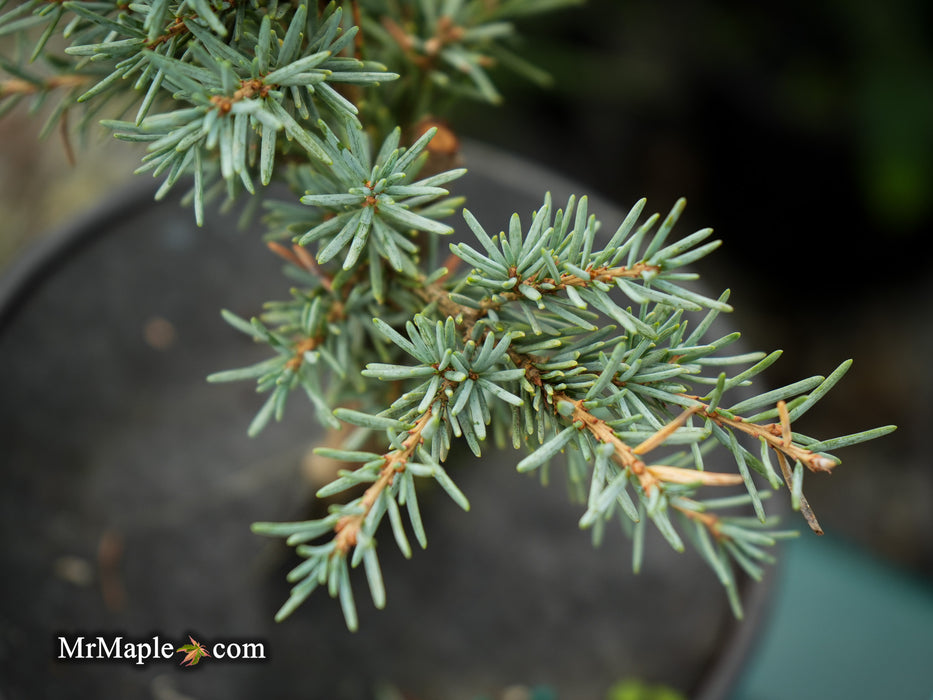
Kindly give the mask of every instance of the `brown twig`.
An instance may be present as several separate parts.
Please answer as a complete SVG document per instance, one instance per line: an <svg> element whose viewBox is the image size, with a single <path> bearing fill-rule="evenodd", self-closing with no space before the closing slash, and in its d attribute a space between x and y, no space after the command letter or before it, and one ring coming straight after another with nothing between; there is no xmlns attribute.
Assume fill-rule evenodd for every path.
<svg viewBox="0 0 933 700"><path fill-rule="evenodd" d="M581 430L587 430L598 442L613 445L613 460L637 479L646 496L668 484L691 484L711 486L735 486L745 482L740 474L704 471L661 464L647 464L639 457L660 447L694 414L724 427L763 439L777 454L789 488L792 480L784 455L806 464L811 471L830 471L836 464L833 460L794 444L788 411L783 401L778 403L781 424L758 425L723 413L704 404L695 396L684 396L697 402L635 447L630 446L618 437L610 425L589 411L582 400L575 400L558 391L548 399L554 411L564 401L574 408L565 418ZM482 300L477 308L464 307L451 300L441 280L419 290L422 297L427 303L436 303L440 313L456 319L463 337L471 337L476 323L490 311L496 310L507 302L524 298L519 292L502 292ZM641 278L646 272L658 272L660 267L639 263L634 266L587 268L589 279L573 274L562 274L559 280L534 276L519 282L536 286L546 284L551 288L538 290L543 294L552 293L571 286L586 286L594 279L606 282L619 278ZM514 365L525 370L525 379L533 385L543 386L536 358L510 349L508 353ZM354 543L364 516L347 516L338 523L340 538L338 550L347 551ZM391 481L396 469L387 461L378 480L364 494L365 511L369 512L378 495ZM698 512L673 504L674 508L706 526L714 537L720 537L719 518L713 514ZM819 535L822 531L809 505L801 494L801 509L810 527ZM415 444L410 437L395 454L413 451ZM428 419L425 415L418 423L423 427Z"/></svg>
<svg viewBox="0 0 933 700"><path fill-rule="evenodd" d="M176 36L188 31L188 29L185 23L185 18L180 17L176 17L170 25L166 28L165 33L159 36L147 45L148 49L152 50L156 48L160 45L169 41Z"/></svg>
<svg viewBox="0 0 933 700"><path fill-rule="evenodd" d="M378 479L367 488L361 499L362 512L355 515L346 515L339 519L334 529L336 533L334 552L345 556L357 543L359 532L367 515L372 509L381 493L392 484L396 474L404 471L415 450L423 441L422 434L431 418L432 412L430 407L419 419L399 448L385 455L385 462L382 467Z"/></svg>
<svg viewBox="0 0 933 700"><path fill-rule="evenodd" d="M320 344L321 339L314 337L300 339L295 345L293 349L294 353L291 359L286 362L286 367L297 373L305 359L305 354L314 350Z"/></svg>
<svg viewBox="0 0 933 700"><path fill-rule="evenodd" d="M272 252L293 265L314 275L320 280L322 286L328 291L332 291L332 283L333 277L322 269L312 255L304 248L296 244L290 249L274 241L268 241L267 246Z"/></svg>
<svg viewBox="0 0 933 700"><path fill-rule="evenodd" d="M358 59L362 59L364 48L364 35L361 29L354 37L354 45L355 57ZM351 7L353 22L356 27L362 27L362 18L358 0L351 0Z"/></svg>
<svg viewBox="0 0 933 700"><path fill-rule="evenodd" d="M829 472L837 465L835 461L794 444L789 414L784 400L777 402L780 423L762 425L748 422L739 417L728 417L719 412L704 407L699 409L697 413L723 427L739 431L756 438L763 439L776 454L788 489L792 489L793 474L788 464L788 459L801 462L812 472ZM824 532L807 500L801 492L800 497L800 510L811 530L820 536Z"/></svg>
<svg viewBox="0 0 933 700"><path fill-rule="evenodd" d="M427 71L434 66L442 49L447 45L461 40L465 32L464 28L454 23L451 17L445 15L439 18L436 24L434 35L422 41L410 34L391 18L385 16L382 20L383 26L409 60L423 70Z"/></svg>
<svg viewBox="0 0 933 700"><path fill-rule="evenodd" d="M610 426L590 413L583 405L583 401L576 401L563 394L555 394L552 398L554 409L563 400L574 406L569 420L590 432L597 441L614 445L614 461L635 475L646 496L664 483L697 484L716 486L736 485L743 482L741 475L703 471L657 464L648 466L638 457L659 447L693 414L714 422L722 427L763 439L777 453L787 485L791 488L792 478L784 456L800 461L812 471L829 472L836 465L835 461L794 444L787 407L783 401L777 402L781 423L761 425L748 422L741 418L728 416L701 403L696 395L686 397L698 402L633 449L617 437ZM484 300L478 309L465 308L452 302L441 284L437 283L425 291L428 301L437 301L439 311L459 320L464 337L470 336L475 323L491 310L497 309L505 303L524 297L516 292L502 293ZM650 271L658 271L658 267L639 263L631 267L586 269L591 278L609 282L616 278L637 278ZM572 286L586 286L588 280L572 274L563 274L560 280L528 278L523 284L553 284L552 290L539 290L543 294ZM510 350L509 355L516 367L525 369L527 380L537 386L543 385L534 358ZM809 504L801 493L801 511L812 530L818 534L824 533ZM714 536L718 536L718 518L712 515L700 516L687 509L678 508L690 517L703 522Z"/></svg>
<svg viewBox="0 0 933 700"><path fill-rule="evenodd" d="M604 421L598 418L585 408L582 400L577 401L557 392L554 396L554 406L563 401L573 404L573 411L569 419L590 432L597 441L613 445L614 449L614 460L625 469L629 470L639 481L640 485L647 496L663 483L696 484L715 486L724 486L741 484L743 480L740 475L696 470L657 464L648 466L638 456L658 447L698 409L688 409L634 449L615 434L614 430Z"/></svg>
<svg viewBox="0 0 933 700"><path fill-rule="evenodd" d="M413 49L414 41L413 37L406 33L403 28L390 17L387 16L382 18L381 23L386 30L399 46L403 52L408 53Z"/></svg>
<svg viewBox="0 0 933 700"><path fill-rule="evenodd" d="M534 288L543 295L550 294L564 290L569 287L587 287L594 281L609 283L618 278L637 279L643 277L645 273L660 272L661 268L655 265L648 265L644 263L637 263L631 267L621 266L612 268L604 266L594 268L590 266L585 269L589 276L589 280L570 273L563 273L558 281L549 277L540 277L536 274L524 279L517 275L515 269L511 271L513 275L518 276L518 284L524 284ZM505 301L511 301L525 298L520 292L506 291L495 295ZM549 285L542 290L541 285Z"/></svg>
<svg viewBox="0 0 933 700"><path fill-rule="evenodd" d="M652 450L659 446L679 428L683 425L689 417L699 411L701 407L695 406L684 410L680 415L633 449L634 454L643 454Z"/></svg>
<svg viewBox="0 0 933 700"><path fill-rule="evenodd" d="M812 531L818 535L824 534L823 530L816 518L815 514L801 491L799 500L801 513ZM783 453L778 451L777 456L781 470L788 488L790 491L792 488L793 475Z"/></svg>
<svg viewBox="0 0 933 700"><path fill-rule="evenodd" d="M246 99L255 98L253 97L265 98L273 86L267 85L260 78L242 79L239 89L235 91L232 96L219 95L215 95L210 98L210 102L216 106L221 115L227 115L236 103Z"/></svg>
<svg viewBox="0 0 933 700"><path fill-rule="evenodd" d="M722 536L720 529L721 523L721 518L715 514L703 511L694 510L680 506L675 503L671 506L690 519L697 521L704 525L709 532L715 539L719 540Z"/></svg>
<svg viewBox="0 0 933 700"><path fill-rule="evenodd" d="M451 317L457 319L463 336L470 337L475 323L491 311L496 311L508 302L522 300L527 298L519 292L507 291L497 293L480 301L479 308L464 307L450 300L448 291L444 286L442 278L416 292L428 303L436 302L438 310ZM640 278L647 272L659 272L661 267L640 263L630 267L622 266L613 268L603 267L595 268L589 267L585 270L590 276L590 280L568 273L562 274L559 282L549 277L541 278L535 275L523 280L519 280L518 284L524 284L532 286L544 296L558 292L570 287L586 287L594 280L609 282L617 278ZM546 284L550 287L543 289L539 287Z"/></svg>
<svg viewBox="0 0 933 700"><path fill-rule="evenodd" d="M72 74L68 75L53 76L41 81L29 81L17 78L10 78L0 82L0 98L15 94L24 95L29 95L61 88L72 88L84 86L91 80L90 76Z"/></svg>
<svg viewBox="0 0 933 700"><path fill-rule="evenodd" d="M723 427L738 431L757 438L763 438L776 452L785 454L790 459L802 462L811 472L829 472L838 464L833 460L793 443L788 412L784 401L779 401L777 405L781 420L780 424L758 424L747 422L740 417L729 417L715 410L711 411L707 408L703 408L697 413ZM694 396L690 396L693 400L699 400Z"/></svg>

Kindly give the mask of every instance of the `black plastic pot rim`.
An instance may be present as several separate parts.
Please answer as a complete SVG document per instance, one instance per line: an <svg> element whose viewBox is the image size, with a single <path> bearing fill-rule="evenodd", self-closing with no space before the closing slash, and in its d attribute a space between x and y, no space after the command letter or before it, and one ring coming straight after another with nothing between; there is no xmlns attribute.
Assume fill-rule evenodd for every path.
<svg viewBox="0 0 933 700"><path fill-rule="evenodd" d="M98 225L99 221L132 213L149 204L154 197L156 186L150 181L140 178L78 216L67 225L39 239L30 245L0 273L0 337L30 296L83 246L92 242L106 229ZM697 700L715 700L729 697L730 688L734 687L750 657L773 608L775 583L779 576L779 564L770 567L761 582L744 581L741 592L745 618L733 625L722 642L720 652L691 697ZM509 173L522 172L521 188L541 195L552 188L577 189L566 177L541 166L482 144L467 142L464 148L467 154L468 165L480 162L479 168L488 177L506 182L514 187L517 183L509 177Z"/></svg>

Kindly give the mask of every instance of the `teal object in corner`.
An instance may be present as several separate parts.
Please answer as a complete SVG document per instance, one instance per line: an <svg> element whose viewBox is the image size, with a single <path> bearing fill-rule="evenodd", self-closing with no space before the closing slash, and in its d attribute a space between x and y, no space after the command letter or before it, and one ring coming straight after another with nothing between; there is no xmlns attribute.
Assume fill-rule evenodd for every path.
<svg viewBox="0 0 933 700"><path fill-rule="evenodd" d="M841 698L848 700L933 700L933 586L914 579L839 540L802 533L799 539L784 544L773 607L730 700L799 700Z"/></svg>

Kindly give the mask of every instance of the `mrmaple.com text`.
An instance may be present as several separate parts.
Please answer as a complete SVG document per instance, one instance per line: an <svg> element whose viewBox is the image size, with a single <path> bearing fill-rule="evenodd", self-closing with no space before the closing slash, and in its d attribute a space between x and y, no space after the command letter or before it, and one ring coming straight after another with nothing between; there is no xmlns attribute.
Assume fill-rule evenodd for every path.
<svg viewBox="0 0 933 700"><path fill-rule="evenodd" d="M151 661L171 660L178 650L178 644L171 641L163 640L158 634L146 639L128 639L121 636L89 636L85 635L67 636L63 635L56 638L56 658L60 661L68 662L91 661L123 661L142 665ZM210 657L217 660L262 660L267 659L265 645L261 642L242 642L219 641L206 645Z"/></svg>

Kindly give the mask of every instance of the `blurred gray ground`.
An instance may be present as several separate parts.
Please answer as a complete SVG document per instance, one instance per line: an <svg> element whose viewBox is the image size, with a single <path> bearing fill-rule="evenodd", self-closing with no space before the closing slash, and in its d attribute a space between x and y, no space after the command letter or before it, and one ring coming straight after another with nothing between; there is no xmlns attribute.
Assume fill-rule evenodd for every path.
<svg viewBox="0 0 933 700"><path fill-rule="evenodd" d="M832 476L810 475L805 492L825 528L894 564L933 582L933 469L927 445L933 404L931 307L933 292L929 247L922 243L933 224L933 92L930 7L921 2L851 3L815 7L799 1L776 7L716 8L678 1L615 3L604 0L532 25L527 51L557 78L550 92L502 76L506 104L502 108L470 107L451 120L463 133L548 165L624 206L646 193L652 210L666 211L680 194L690 199L681 234L712 224L726 244L701 269L712 288L733 288L734 322L751 348L786 350L767 380L775 385L830 371L845 358L855 357L854 368L833 393L801 421L800 431L825 438L894 422L901 427L892 437L840 451L843 463ZM37 147L34 138L42 121L18 111L0 121L0 267L9 264L39 233L59 226L124 184L138 161L131 148L101 135L69 165L57 135Z"/></svg>
<svg viewBox="0 0 933 700"><path fill-rule="evenodd" d="M129 144L116 142L100 129L89 137L87 143L74 142L76 164L69 163L66 147L59 132L55 131L45 140L40 142L37 137L45 119L45 114L29 115L23 107L0 119L0 240L0 269L6 266L36 238L65 224L76 214L92 208L101 198L125 185L132 172L138 165L138 155Z"/></svg>

